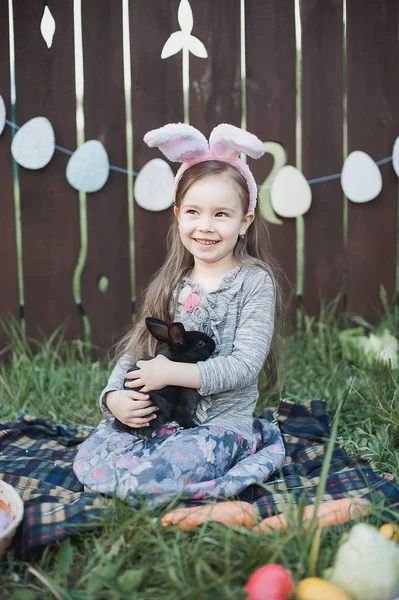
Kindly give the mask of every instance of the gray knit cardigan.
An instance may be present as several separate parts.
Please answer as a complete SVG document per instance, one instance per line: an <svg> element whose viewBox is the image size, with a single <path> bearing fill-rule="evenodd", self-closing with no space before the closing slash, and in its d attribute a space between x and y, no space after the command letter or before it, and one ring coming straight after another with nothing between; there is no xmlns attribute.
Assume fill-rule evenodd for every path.
<svg viewBox="0 0 399 600"><path fill-rule="evenodd" d="M201 387L198 391L201 397L195 419L198 424L216 425L233 431L247 439L252 438L253 414L258 398L258 377L269 350L274 328L274 288L270 277L265 270L253 265L242 265L236 267L230 274L223 278L217 290L205 295L199 283L184 276L178 291L174 291L174 300L179 292L175 320L182 322L187 330L200 330L212 336L216 344L215 352L208 360L197 363L200 371ZM101 393L100 402L101 409L107 416L113 416L105 404L106 392L123 389L125 373L133 364L130 357L125 355L118 362L112 372L107 385ZM185 309L184 298L189 292L196 292L200 297L200 303L191 313Z"/></svg>

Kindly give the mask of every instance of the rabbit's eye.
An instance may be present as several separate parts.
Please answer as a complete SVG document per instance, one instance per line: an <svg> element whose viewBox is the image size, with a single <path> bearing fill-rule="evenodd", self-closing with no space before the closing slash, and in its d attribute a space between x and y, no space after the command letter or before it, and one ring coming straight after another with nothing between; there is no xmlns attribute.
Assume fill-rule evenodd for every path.
<svg viewBox="0 0 399 600"><path fill-rule="evenodd" d="M197 342L197 346L200 347L204 346L205 344L204 340L200 340Z"/></svg>

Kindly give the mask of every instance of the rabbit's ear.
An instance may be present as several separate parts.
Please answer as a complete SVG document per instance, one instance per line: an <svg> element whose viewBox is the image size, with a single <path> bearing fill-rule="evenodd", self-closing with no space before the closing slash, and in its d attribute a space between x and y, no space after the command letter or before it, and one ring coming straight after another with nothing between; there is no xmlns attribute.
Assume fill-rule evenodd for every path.
<svg viewBox="0 0 399 600"><path fill-rule="evenodd" d="M229 124L224 123L215 127L210 135L209 142L211 152L229 157L236 156L241 152L245 153L252 158L257 159L261 157L265 151L264 146L260 139L254 135L242 129Z"/></svg>
<svg viewBox="0 0 399 600"><path fill-rule="evenodd" d="M162 342L169 342L169 337L168 330L169 324L159 319L151 317L145 318L145 323L148 329L153 336L158 340Z"/></svg>
<svg viewBox="0 0 399 600"><path fill-rule="evenodd" d="M168 330L169 332L169 340L174 346L181 347L185 347L185 329L182 323L176 322L170 325Z"/></svg>
<svg viewBox="0 0 399 600"><path fill-rule="evenodd" d="M148 132L144 137L144 142L150 147L158 147L165 156L171 161L178 162L182 162L199 157L209 151L208 143L204 135L191 125L180 123L170 123L160 128Z"/></svg>

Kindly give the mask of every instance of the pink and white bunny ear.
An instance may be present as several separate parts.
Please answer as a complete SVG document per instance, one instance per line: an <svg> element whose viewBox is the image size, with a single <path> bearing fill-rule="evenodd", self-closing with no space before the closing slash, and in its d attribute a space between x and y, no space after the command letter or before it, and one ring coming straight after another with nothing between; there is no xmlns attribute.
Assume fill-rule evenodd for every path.
<svg viewBox="0 0 399 600"><path fill-rule="evenodd" d="M211 151L221 156L237 156L242 152L254 159L260 158L265 152L264 146L260 139L254 135L242 129L226 123L218 125L214 128L210 136L209 143Z"/></svg>
<svg viewBox="0 0 399 600"><path fill-rule="evenodd" d="M144 142L150 147L158 147L161 151L170 161L177 162L183 162L194 159L199 158L209 151L208 143L204 135L198 130L191 125L180 123L170 123L160 128L148 132L144 137Z"/></svg>

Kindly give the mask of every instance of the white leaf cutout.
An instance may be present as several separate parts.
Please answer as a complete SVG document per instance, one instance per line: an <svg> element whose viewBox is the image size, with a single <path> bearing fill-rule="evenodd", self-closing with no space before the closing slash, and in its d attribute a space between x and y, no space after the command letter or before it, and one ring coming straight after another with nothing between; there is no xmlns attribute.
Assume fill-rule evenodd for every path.
<svg viewBox="0 0 399 600"><path fill-rule="evenodd" d="M397 176L399 177L399 136L395 141L393 148L392 156L393 160L393 167ZM0 134L1 132L1 123L0 125Z"/></svg>
<svg viewBox="0 0 399 600"><path fill-rule="evenodd" d="M292 166L288 165L281 168L276 175L271 188L271 204L276 213L283 217L292 218L300 216L306 213L310 209L312 196L309 184L304 176L299 170Z"/></svg>
<svg viewBox="0 0 399 600"><path fill-rule="evenodd" d="M0 97L0 135L1 135L3 131L5 126L6 116L6 109L4 101L1 95Z"/></svg>
<svg viewBox="0 0 399 600"><path fill-rule="evenodd" d="M178 21L181 29L185 34L190 34L193 28L193 15L191 7L188 0L181 0L178 10Z"/></svg>
<svg viewBox="0 0 399 600"><path fill-rule="evenodd" d="M55 21L47 5L46 5L44 9L43 15L41 20L40 29L42 35L46 43L47 48L51 48L56 27Z"/></svg>
<svg viewBox="0 0 399 600"><path fill-rule="evenodd" d="M161 59L167 58L176 54L183 49L184 43L186 39L186 35L181 31L172 33L168 39L165 43L163 47L161 55Z"/></svg>
<svg viewBox="0 0 399 600"><path fill-rule="evenodd" d="M275 224L282 225L283 223L277 216L274 211L271 204L270 195L270 190L265 187L261 187L259 191L259 203L261 210L262 214L266 220L270 223Z"/></svg>
<svg viewBox="0 0 399 600"><path fill-rule="evenodd" d="M11 145L11 152L14 159L18 164L28 169L37 170L42 168L50 162L55 150L55 137L53 128L49 120L44 117L35 117L27 122L18 130L13 139Z"/></svg>
<svg viewBox="0 0 399 600"><path fill-rule="evenodd" d="M90 193L95 192L102 188L105 184L109 175L109 161L107 153L102 143L97 140L89 140L80 146L69 159L66 170L66 177L69 184L76 190Z"/></svg>
<svg viewBox="0 0 399 600"><path fill-rule="evenodd" d="M382 179L380 171L374 160L369 155L362 151L353 151L347 158L343 166L341 177L341 185L344 193L350 201L357 203L362 203L370 201L377 197L382 189Z"/></svg>
<svg viewBox="0 0 399 600"><path fill-rule="evenodd" d="M204 45L199 39L194 36L190 35L188 39L188 48L191 53L200 58L207 58L208 56L206 49Z"/></svg>
<svg viewBox="0 0 399 600"><path fill-rule="evenodd" d="M174 175L172 170L168 163L161 158L156 158L149 161L140 171L136 179L134 187L134 195L138 205L147 210L155 212L164 210L171 206L173 202L174 192Z"/></svg>

